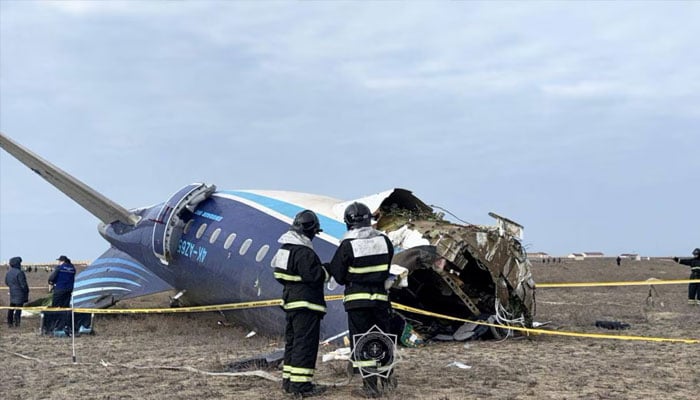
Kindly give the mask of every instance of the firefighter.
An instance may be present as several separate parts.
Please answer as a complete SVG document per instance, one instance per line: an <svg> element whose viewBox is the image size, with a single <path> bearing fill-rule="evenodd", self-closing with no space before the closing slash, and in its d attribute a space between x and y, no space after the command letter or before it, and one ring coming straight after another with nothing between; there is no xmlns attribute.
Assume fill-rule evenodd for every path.
<svg viewBox="0 0 700 400"><path fill-rule="evenodd" d="M692 253L693 258L679 259L678 257L674 257L674 261L675 261L681 264L689 266L691 270L690 279L700 279L700 248L695 248ZM700 305L700 283L695 282L689 283L688 292L688 304L693 305Z"/></svg>
<svg viewBox="0 0 700 400"><path fill-rule="evenodd" d="M389 276L389 270L393 254L393 246L389 239L371 226L371 211L365 204L354 202L345 209L344 220L348 229L337 249L329 265L330 273L337 283L345 285L344 298L344 306L347 313L349 332L351 339L368 331L375 325L384 332L388 332L391 309L385 282ZM393 389L396 385L395 377L381 378L381 389L377 384L377 375L364 378L362 389L353 393L361 397L370 398L380 397L384 389ZM363 366L353 357L353 367L358 368Z"/></svg>
<svg viewBox="0 0 700 400"><path fill-rule="evenodd" d="M328 279L328 275L312 245L313 238L322 231L319 221L315 213L305 209L297 214L289 231L283 234L278 240L282 245L273 258L274 276L283 286L282 307L286 312L285 346L283 372L283 390L297 397L310 397L319 395L325 392L326 388L312 383L318 351L321 318L325 315L326 309L323 288L324 282Z"/></svg>

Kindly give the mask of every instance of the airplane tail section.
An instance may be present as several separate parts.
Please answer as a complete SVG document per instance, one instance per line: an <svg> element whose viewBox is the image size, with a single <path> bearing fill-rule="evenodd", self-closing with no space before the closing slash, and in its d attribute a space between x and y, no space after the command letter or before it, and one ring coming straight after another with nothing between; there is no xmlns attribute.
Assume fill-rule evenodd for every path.
<svg viewBox="0 0 700 400"><path fill-rule="evenodd" d="M116 248L112 247L94 261L84 270L77 275L73 293L73 301L76 308L100 308L110 306L121 300L157 293L173 289L173 287L150 271L135 259Z"/></svg>
<svg viewBox="0 0 700 400"><path fill-rule="evenodd" d="M118 221L128 225L134 225L139 221L139 217L96 191L74 177L15 142L0 132L0 147L17 159L99 219L103 223L108 224Z"/></svg>

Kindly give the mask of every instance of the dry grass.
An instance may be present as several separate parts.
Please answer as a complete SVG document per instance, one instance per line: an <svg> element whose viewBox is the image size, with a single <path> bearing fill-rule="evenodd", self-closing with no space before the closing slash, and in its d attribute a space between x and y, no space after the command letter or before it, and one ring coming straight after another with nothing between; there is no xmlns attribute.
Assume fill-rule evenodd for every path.
<svg viewBox="0 0 700 400"><path fill-rule="evenodd" d="M271 351L283 345L279 338L257 335L246 339L247 330L237 327L221 327L215 323L221 318L215 313L187 315L97 316L95 323L96 335L76 338L77 365L72 363L71 339L37 336L38 320L24 319L22 329L9 331L4 325L0 328L2 359L0 366L0 391L2 399L162 399L216 398L221 399L285 399L277 383L256 377L209 376L188 370L156 367L187 367L205 371L218 371L227 363ZM400 386L387 399L614 399L647 398L687 399L696 397L700 379L692 370L700 354L700 344L613 340L538 335L502 342L489 341L433 343L417 349L399 349L402 361L396 368ZM649 286L538 289L536 321L552 321L548 328L556 330L655 337L700 338L700 308L686 305L686 285L657 285L653 307L647 301ZM533 273L537 282L624 281L649 279L687 279L688 268L662 260L625 262L618 268L611 259L555 264L534 263ZM317 380L325 382L341 382L346 378L343 365L318 361ZM615 320L631 324L631 328L624 331L609 331L594 327L595 320ZM357 379L348 385L331 388L326 399L349 399L351 389L359 385ZM167 295L155 295L126 304L131 307L167 305ZM30 285L43 285L46 277L40 272L29 274ZM471 370L448 366L453 360L469 365Z"/></svg>

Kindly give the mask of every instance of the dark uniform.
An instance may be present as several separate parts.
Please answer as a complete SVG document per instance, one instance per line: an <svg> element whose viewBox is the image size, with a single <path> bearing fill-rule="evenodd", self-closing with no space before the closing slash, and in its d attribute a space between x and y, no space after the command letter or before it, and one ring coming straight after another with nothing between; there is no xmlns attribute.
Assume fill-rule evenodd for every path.
<svg viewBox="0 0 700 400"><path fill-rule="evenodd" d="M285 344L283 375L283 389L287 392L303 397L309 397L319 395L325 391L325 387L314 385L312 379L314 375L319 343L320 323L326 311L323 287L328 275L319 258L313 249L311 241L315 235L321 231L317 217L312 211L306 210L297 214L291 229L280 237L278 241L282 245L273 258L274 276L283 286L282 307L286 313Z"/></svg>
<svg viewBox="0 0 700 400"><path fill-rule="evenodd" d="M62 255L57 260L61 261L61 264L54 268L48 279L49 284L53 286L53 290L52 307L61 307L66 308L71 307L71 300L76 272L75 268L68 257ZM52 332L57 329L62 330L69 334L72 334L71 321L71 314L67 311L62 311L58 312L46 312L44 320L45 327L41 328L48 332Z"/></svg>
<svg viewBox="0 0 700 400"><path fill-rule="evenodd" d="M345 285L344 306L348 316L349 333L351 338L366 332L375 325L384 332L388 332L391 308L385 282L388 278L390 266L393 255L393 245L385 235L371 227L371 214L369 208L361 203L353 203L345 210L345 220L348 230L329 265L330 272L337 283ZM363 379L363 394L367 397L379 397L381 393L377 385L377 376L371 376ZM353 358L353 367L358 368L365 366ZM382 387L388 383L382 378Z"/></svg>
<svg viewBox="0 0 700 400"><path fill-rule="evenodd" d="M57 260L61 261L61 264L56 267L48 278L48 283L53 286L53 292L52 307L70 307L71 296L73 291L76 272L75 268L68 257L62 255Z"/></svg>
<svg viewBox="0 0 700 400"><path fill-rule="evenodd" d="M690 279L700 279L700 248L696 248L692 253L695 258L686 259L682 259L674 258L678 263L689 266L691 270ZM688 289L688 303L693 304L700 305L700 283L690 283Z"/></svg>
<svg viewBox="0 0 700 400"><path fill-rule="evenodd" d="M8 287L10 292L10 306L22 307L28 300L29 288L26 280L26 276L21 267L22 258L18 257L14 257L9 260L10 267L5 277L5 283ZM8 309L7 314L7 322L9 327L19 327L21 320L21 309Z"/></svg>

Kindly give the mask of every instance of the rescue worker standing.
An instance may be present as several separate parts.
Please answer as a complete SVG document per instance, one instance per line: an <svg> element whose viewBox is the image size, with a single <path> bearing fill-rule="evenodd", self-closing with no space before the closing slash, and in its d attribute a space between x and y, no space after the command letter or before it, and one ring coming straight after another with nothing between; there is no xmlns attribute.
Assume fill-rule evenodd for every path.
<svg viewBox="0 0 700 400"><path fill-rule="evenodd" d="M284 363L283 370L283 390L298 397L310 397L319 395L325 392L326 388L312 383L318 351L320 331L320 323L326 311L323 287L328 275L312 245L312 241L316 234L322 232L319 221L315 213L306 209L297 214L289 231L283 234L278 240L282 245L275 255L272 261L275 279L283 285L282 306L286 314Z"/></svg>
<svg viewBox="0 0 700 400"><path fill-rule="evenodd" d="M53 286L53 294L52 307L70 307L71 297L74 285L76 270L69 258L62 254L57 260L61 262L59 265L55 267L48 279L48 283Z"/></svg>
<svg viewBox="0 0 700 400"><path fill-rule="evenodd" d="M28 300L29 289L24 271L22 271L21 264L22 260L21 257L14 257L9 260L10 267L5 277L5 284L8 286L10 294L10 307L16 306L19 307L23 306ZM7 323L10 328L20 326L21 318L21 309L8 309L7 314Z"/></svg>
<svg viewBox="0 0 700 400"><path fill-rule="evenodd" d="M693 258L679 259L678 257L674 257L674 261L675 261L683 265L689 266L691 270L690 279L700 279L700 248L695 248L692 253ZM695 282L693 283L689 283L688 292L688 304L693 305L700 305L700 283Z"/></svg>
<svg viewBox="0 0 700 400"><path fill-rule="evenodd" d="M338 284L345 285L344 298L344 306L347 313L349 331L352 346L355 346L351 339L368 331L375 325L384 332L388 332L391 309L385 282L389 276L390 263L393 257L393 245L385 235L371 227L371 211L365 204L354 202L347 207L344 213L344 221L348 229L334 255L329 265L330 273ZM355 390L354 394L367 398L381 397L382 392L377 384L377 376L370 376L363 379L363 386L360 392ZM382 388L393 389L396 385L394 377L381 378ZM355 357L352 361L355 368L362 367Z"/></svg>

